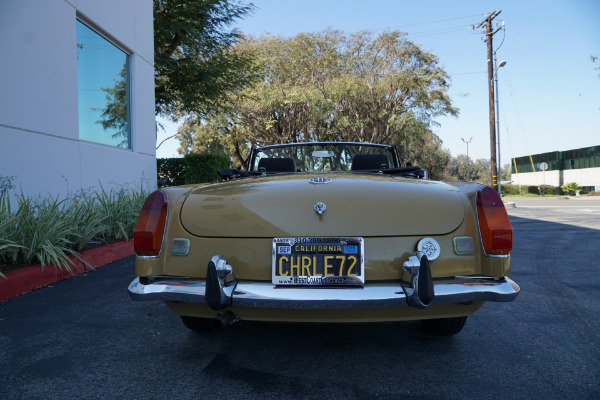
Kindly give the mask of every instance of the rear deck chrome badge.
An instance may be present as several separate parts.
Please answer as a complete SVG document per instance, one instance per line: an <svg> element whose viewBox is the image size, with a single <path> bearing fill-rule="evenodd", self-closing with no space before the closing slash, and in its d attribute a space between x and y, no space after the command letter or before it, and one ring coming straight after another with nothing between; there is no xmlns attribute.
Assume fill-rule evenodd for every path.
<svg viewBox="0 0 600 400"><path fill-rule="evenodd" d="M314 210L320 215L321 215L326 211L327 207L325 203L321 202L317 202L314 206Z"/></svg>
<svg viewBox="0 0 600 400"><path fill-rule="evenodd" d="M314 184L324 184L331 183L332 181L332 179L327 177L314 177L309 180L309 183Z"/></svg>

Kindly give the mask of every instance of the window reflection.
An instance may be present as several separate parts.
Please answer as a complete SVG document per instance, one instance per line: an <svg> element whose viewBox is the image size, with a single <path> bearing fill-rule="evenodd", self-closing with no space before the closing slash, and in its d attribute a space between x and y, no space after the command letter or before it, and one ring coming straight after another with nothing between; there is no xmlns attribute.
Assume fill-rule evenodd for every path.
<svg viewBox="0 0 600 400"><path fill-rule="evenodd" d="M77 57L78 79L79 133L80 139L125 148L130 148L130 133L128 107L129 102L128 55L81 22L77 20Z"/></svg>

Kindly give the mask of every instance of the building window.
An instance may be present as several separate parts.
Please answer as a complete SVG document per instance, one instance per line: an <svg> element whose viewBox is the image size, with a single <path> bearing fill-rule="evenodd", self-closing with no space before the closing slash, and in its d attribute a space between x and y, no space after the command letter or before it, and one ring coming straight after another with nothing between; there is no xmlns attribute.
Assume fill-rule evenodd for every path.
<svg viewBox="0 0 600 400"><path fill-rule="evenodd" d="M129 108L129 78L128 55L123 51L77 19L77 58L79 125L79 138L85 140L123 148L131 148Z"/></svg>

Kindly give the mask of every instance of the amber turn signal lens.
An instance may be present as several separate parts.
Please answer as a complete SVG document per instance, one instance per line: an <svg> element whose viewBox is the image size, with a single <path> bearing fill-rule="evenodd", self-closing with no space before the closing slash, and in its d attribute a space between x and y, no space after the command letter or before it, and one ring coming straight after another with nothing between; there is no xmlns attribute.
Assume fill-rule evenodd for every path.
<svg viewBox="0 0 600 400"><path fill-rule="evenodd" d="M476 200L479 225L482 241L486 254L491 255L507 255L512 249L512 227L507 213L503 203L497 192L488 186L483 186L477 193Z"/></svg>
<svg viewBox="0 0 600 400"><path fill-rule="evenodd" d="M149 195L143 206L136 224L134 234L134 251L139 256L156 256L160 253L166 221L168 204L168 199L164 191L158 190Z"/></svg>

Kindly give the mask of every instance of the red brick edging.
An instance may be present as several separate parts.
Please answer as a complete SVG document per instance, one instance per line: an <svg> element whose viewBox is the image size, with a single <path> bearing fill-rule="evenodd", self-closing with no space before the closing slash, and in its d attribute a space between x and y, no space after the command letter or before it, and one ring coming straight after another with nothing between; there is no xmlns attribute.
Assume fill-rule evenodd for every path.
<svg viewBox="0 0 600 400"><path fill-rule="evenodd" d="M0 302L7 300L28 292L51 284L70 277L90 270L91 269L78 259L72 256L71 259L74 263L71 267L71 273L62 268L58 268L53 264L46 265L42 270L40 264L30 266L5 273L6 279L0 276ZM94 267L99 267L134 254L133 245L133 239L112 244L80 253L81 257Z"/></svg>

